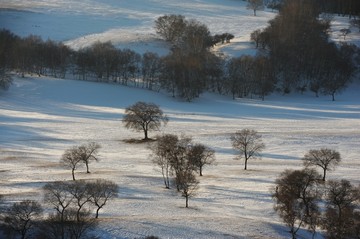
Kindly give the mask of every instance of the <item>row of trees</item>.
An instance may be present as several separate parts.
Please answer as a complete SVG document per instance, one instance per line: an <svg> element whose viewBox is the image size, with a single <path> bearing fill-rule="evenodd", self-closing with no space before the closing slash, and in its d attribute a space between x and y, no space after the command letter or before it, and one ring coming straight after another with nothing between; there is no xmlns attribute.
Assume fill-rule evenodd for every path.
<svg viewBox="0 0 360 239"><path fill-rule="evenodd" d="M40 202L29 200L14 203L10 206L4 209L1 218L4 223L4 233L9 238L16 238L19 234L22 239L28 238L29 234L39 238L54 239L60 239L71 238L75 239L88 238L89 231L95 228L97 224L97 219L99 215L99 211L106 205L109 200L117 196L118 190L118 186L111 181L99 179L95 181L63 181L47 183L43 188L44 200L45 205L49 206L53 211L45 214L43 206ZM95 211L95 216L90 215L92 211Z"/></svg>
<svg viewBox="0 0 360 239"><path fill-rule="evenodd" d="M157 54L148 52L141 55L129 49L118 50L110 42L102 43L98 42L91 46L75 52L62 44L49 40L45 42L38 37L32 36L20 38L5 30L0 31L0 51L0 58L2 73L9 69L15 69L24 74L28 72L57 77L63 77L71 72L77 79L113 82L156 90L164 89L172 94L190 101L206 90L214 91L223 94L230 94L234 97L241 97L258 96L262 98L271 93L277 88L287 94L293 90L301 91L310 90L318 96L319 92L333 97L346 88L356 69L354 62L360 59L360 50L353 45L343 44L339 47L329 41L327 32L330 26L330 21L326 19L318 20L319 13L312 2L295 0L289 2L284 5L276 18L270 21L270 25L266 29L253 31L250 38L256 43L256 47L260 48L260 54L256 56L244 56L237 58L225 59L215 55L210 50L213 45L219 42L226 42L233 38L232 34L226 33L212 36L206 25L194 20L188 20L182 15L166 15L158 18L155 22L155 28L158 34L171 45L171 51L167 56L161 57ZM0 82L9 82L4 80Z"/></svg>

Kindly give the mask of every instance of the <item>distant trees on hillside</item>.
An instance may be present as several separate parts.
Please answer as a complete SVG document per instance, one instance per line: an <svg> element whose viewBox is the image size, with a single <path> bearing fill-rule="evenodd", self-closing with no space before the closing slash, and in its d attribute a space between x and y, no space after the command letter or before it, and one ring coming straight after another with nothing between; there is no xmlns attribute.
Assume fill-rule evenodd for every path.
<svg viewBox="0 0 360 239"><path fill-rule="evenodd" d="M13 81L13 79L11 75L3 68L0 68L0 89L4 90L8 90L11 85Z"/></svg>
<svg viewBox="0 0 360 239"><path fill-rule="evenodd" d="M263 0L248 0L247 8L253 10L253 11L254 16L256 16L256 12L259 10L261 10L265 7L264 6Z"/></svg>
<svg viewBox="0 0 360 239"><path fill-rule="evenodd" d="M360 2L356 0L313 0L314 5L322 12L333 13L338 14L343 16L348 15L350 18L360 14ZM265 0L265 5L270 8L275 9L281 9L283 5L284 5L289 2L295 0Z"/></svg>
<svg viewBox="0 0 360 239"><path fill-rule="evenodd" d="M295 1L285 1L278 15L271 21L268 27L262 30L257 30L251 34L251 38L255 42L257 46L262 45L262 47L267 53L272 64L272 68L278 86L285 94L295 90L302 92L309 89L316 93L321 92L327 95L331 95L334 101L334 95L346 87L346 86L351 79L355 69L352 58L355 53L346 51L343 47L339 47L329 41L328 31L331 23L325 19L319 20L319 10L313 2L309 0L303 1L293 0Z"/></svg>
<svg viewBox="0 0 360 239"><path fill-rule="evenodd" d="M206 91L211 91L230 95L234 98L256 96L264 100L266 95L270 94L275 90L285 94L295 91L303 92L308 90L314 92L316 96L320 94L329 95L335 100L335 96L347 87L360 63L360 51L355 45L331 43L328 34L331 21L327 18L319 17L320 9L316 2L309 0L295 0L291 1L269 0L265 4L281 5L278 16L271 20L267 28L255 30L250 37L260 51L258 55L229 58L222 57L214 53L210 48L219 43L228 43L235 36L230 33L225 33L212 35L206 25L194 19L187 19L181 15L165 15L155 19L155 30L170 46L170 53L163 57L155 53L147 52L141 55L130 49L118 49L110 42L97 42L88 47L75 51L64 45L50 40L44 41L39 37L31 35L23 38L16 36L7 30L0 30L0 87L6 90L11 84L11 77L7 72L17 72L21 75L33 74L65 78L71 76L78 79L123 84L157 91L164 90L175 96L190 102ZM352 21L356 24L357 17Z"/></svg>

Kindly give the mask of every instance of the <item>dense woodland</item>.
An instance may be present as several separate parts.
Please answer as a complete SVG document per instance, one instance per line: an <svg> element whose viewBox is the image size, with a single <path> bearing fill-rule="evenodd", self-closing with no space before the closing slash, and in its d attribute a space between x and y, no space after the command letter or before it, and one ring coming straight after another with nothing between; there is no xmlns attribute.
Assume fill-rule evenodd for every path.
<svg viewBox="0 0 360 239"><path fill-rule="evenodd" d="M146 88L157 91L165 90L178 97L190 101L206 90L235 97L258 97L263 98L276 90L285 94L295 91L303 92L309 90L317 96L320 94L331 95L334 101L337 93L346 88L358 69L360 60L360 49L354 45L343 43L337 45L329 40L329 34L332 18L328 15L320 17L321 9L312 1L295 1L283 1L278 15L269 22L268 28L253 31L251 38L259 53L255 56L246 55L236 58L226 58L216 55L211 49L217 44L227 44L235 36L229 33L212 35L207 26L196 20L189 20L180 15L165 15L155 20L155 29L159 36L170 45L171 52L165 56L160 56L156 53L148 52L141 55L130 49L118 49L110 42L98 42L89 47L75 51L61 43L50 40L43 41L40 37L32 35L22 38L5 29L0 31L0 61L2 89L9 87L9 78L6 72L14 71L23 76L30 74L114 83ZM329 10L354 17L358 14L355 2L350 1L331 1L326 5ZM349 2L346 9L339 12L340 6L345 9L344 2ZM349 32L348 28L343 31L344 40ZM353 18L355 27L358 19Z"/></svg>

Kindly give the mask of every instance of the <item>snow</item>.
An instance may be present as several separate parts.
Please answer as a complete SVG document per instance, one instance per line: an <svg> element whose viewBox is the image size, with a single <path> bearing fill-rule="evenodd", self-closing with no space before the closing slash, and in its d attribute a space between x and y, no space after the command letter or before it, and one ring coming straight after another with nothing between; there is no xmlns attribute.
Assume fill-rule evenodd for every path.
<svg viewBox="0 0 360 239"><path fill-rule="evenodd" d="M0 190L10 202L25 198L41 200L41 187L48 182L58 180L71 180L71 171L60 167L59 160L64 151L73 146L92 141L101 144L100 162L90 164L90 176L83 167L76 171L76 178L81 179L105 178L116 182L120 187L119 197L108 203L100 213L100 227L94 234L102 238L140 238L151 234L163 238L289 238L287 229L274 211L270 191L277 176L285 169L298 169L302 167L301 157L310 149L328 147L339 151L343 159L339 167L327 174L329 179L346 179L359 185L360 123L360 84L358 80L332 103L330 96L321 96L317 98L310 93L286 95L273 94L262 101L258 99L232 99L228 96L207 93L190 103L172 97L165 92L157 92L111 84L29 76L25 78L17 77L9 91L0 93ZM103 41L110 40L119 47L130 47L141 52L154 49L166 54L166 48L156 37L152 23L159 15L175 13L196 19L208 25L213 34L227 32L236 36L232 44L219 46L217 50L227 55L255 54L248 37L253 30L266 27L266 22L276 14L269 11L259 11L257 17L252 16L252 11L246 9L242 1L229 0L191 1L140 0L124 1L108 0L104 1L88 0L78 1L0 0L0 6L7 9L0 11L0 28L5 27L22 36L34 34L64 42L76 50L98 40ZM168 125L159 132L150 132L150 137L163 133L184 134L214 149L216 153L217 165L204 168L204 177L199 177L200 187L196 196L189 201L190 209L184 208L185 200L173 190L164 190L161 175L149 159L150 152L145 144L128 144L123 140L142 137L142 133L135 133L124 128L121 121L125 108L139 100L157 103L170 118ZM243 171L243 161L234 161L235 153L231 146L230 135L243 128L256 129L262 136L266 147L261 160L250 160L247 171ZM346 18L336 18L334 32L346 25ZM359 43L359 35L355 30L347 38L350 42ZM342 40L334 33L334 40ZM308 236L303 230L301 235Z"/></svg>

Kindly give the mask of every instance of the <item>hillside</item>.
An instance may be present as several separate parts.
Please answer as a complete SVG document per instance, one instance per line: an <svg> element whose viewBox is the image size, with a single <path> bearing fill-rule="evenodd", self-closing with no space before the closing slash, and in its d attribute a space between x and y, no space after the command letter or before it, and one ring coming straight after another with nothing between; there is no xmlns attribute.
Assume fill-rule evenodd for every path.
<svg viewBox="0 0 360 239"><path fill-rule="evenodd" d="M296 97L273 96L264 103L257 100L230 100L226 97L208 94L193 103L180 102L166 95L143 90L98 83L41 78L18 78L10 91L3 94L0 100L1 135L1 191L12 201L21 198L41 199L41 187L47 182L55 180L71 180L70 171L59 166L59 159L66 148L94 140L102 145L100 162L91 164L93 174L87 175L82 168L76 171L77 179L104 178L115 181L120 187L119 197L108 205L101 214L102 221L100 234L106 238L133 238L152 234L165 238L257 238L264 234L268 238L288 237L286 231L272 208L273 204L269 192L277 175L285 169L296 169L301 167L300 159L309 148L332 147L342 153L343 161L337 170L328 174L330 179L345 178L359 184L358 171L359 165L358 158L360 146L359 141L360 133L358 125L360 116L358 88L353 88L333 102L324 96L318 99L300 95ZM149 101L159 104L170 118L170 123L161 133L185 134L193 137L195 142L201 142L216 150L217 165L205 169L197 196L190 200L190 209L184 209L184 200L173 191L163 189L161 174L157 171L148 158L150 152L145 145L127 144L122 140L142 137L141 133L130 132L122 126L121 119L125 107L139 100ZM243 171L243 162L233 160L235 154L229 141L230 134L242 128L256 129L263 135L266 146L262 160L249 161L249 171Z"/></svg>
<svg viewBox="0 0 360 239"><path fill-rule="evenodd" d="M84 168L76 169L76 178L81 179L105 178L115 182L120 186L119 196L100 211L100 226L93 234L102 238L141 238L149 235L170 238L289 238L288 230L274 211L270 191L277 176L285 169L300 169L302 165L301 159L308 150L328 147L341 152L342 160L340 166L328 174L328 179L346 179L359 185L360 123L360 82L356 82L333 102L329 96L314 97L310 92L283 96L275 93L263 101L256 99L239 99L207 93L190 103L173 98L163 91L159 93L141 89L108 84L42 77L28 76L24 78L17 77L9 91L0 93L0 192L5 195L8 204L23 199L42 200L42 186L49 182L71 180L71 171L60 166L59 159L65 150L75 145L93 141L101 144L100 161L90 164L92 174L86 174ZM166 13L183 14L207 24L212 33L228 31L236 36L234 43L217 49L229 55L238 55L254 51L248 37L254 29L263 27L275 14L270 11L258 12L258 17L253 17L242 1L229 0L193 1L135 0L130 3L116 0L96 1L30 1L12 0L1 2L0 20L0 28L5 27L22 36L34 34L64 42L76 49L100 40L105 41L110 40L120 47L131 47L142 52L150 50L165 51L163 43L157 40L152 26L154 18ZM126 107L140 100L158 104L169 117L169 124L159 132L151 132L150 137L164 133L185 134L215 150L217 164L204 169L204 176L200 178L200 187L196 197L190 199L190 209L184 208L185 200L173 190L164 189L161 175L149 159L150 151L145 144L127 144L124 140L141 138L142 134L129 131L123 127L121 120ZM234 160L235 152L231 147L230 134L244 128L256 129L262 136L266 147L261 160L250 160L247 171L243 171L243 161ZM347 40L359 43L359 34L352 33ZM336 28L348 23L342 18L338 18ZM340 41L335 29L333 39ZM304 237L310 236L302 231Z"/></svg>

